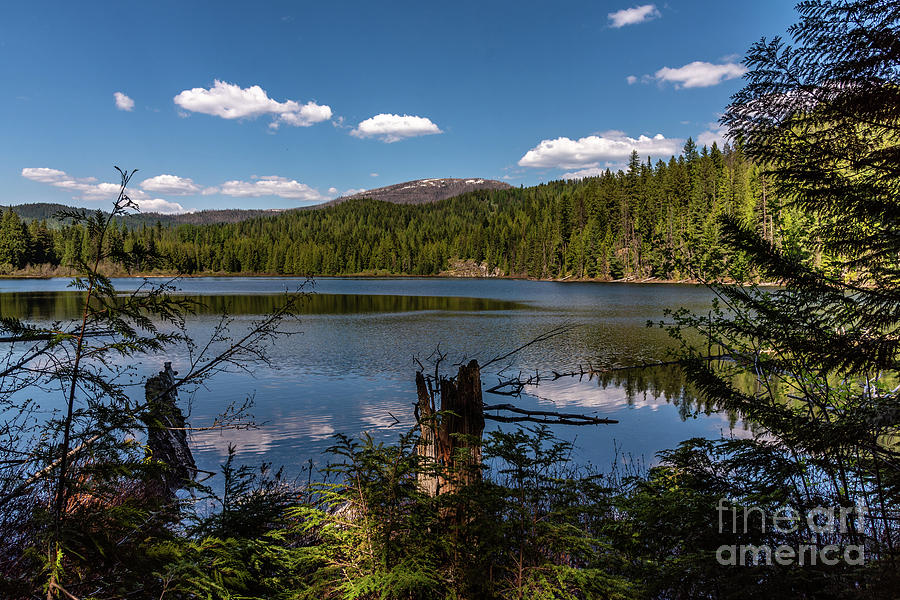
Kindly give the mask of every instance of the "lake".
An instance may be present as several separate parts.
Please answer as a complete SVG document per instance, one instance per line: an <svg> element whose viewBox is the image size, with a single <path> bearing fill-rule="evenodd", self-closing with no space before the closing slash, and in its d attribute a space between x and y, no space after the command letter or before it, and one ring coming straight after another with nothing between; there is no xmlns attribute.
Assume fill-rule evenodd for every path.
<svg viewBox="0 0 900 600"><path fill-rule="evenodd" d="M285 466L288 473L299 473L310 460L319 465L336 432L352 435L369 432L379 440L390 441L413 425L416 358L424 362L439 347L450 364L474 358L483 364L562 324L571 326L564 334L525 349L481 374L486 388L500 381L499 368L507 374L540 371L627 366L666 359L673 345L664 330L646 327L647 321L664 319L664 309L683 307L703 314L709 309L712 293L701 286L473 279L394 279L320 278L304 290L315 292L305 300L299 320L284 323L292 335L278 339L271 348L272 365L248 373L224 373L190 395L181 394L194 426L206 425L226 406L252 397L256 429L193 433L192 444L199 468L217 470L232 443L241 462L251 464L266 461ZM744 424L729 415L698 411L677 368L656 368L634 371L618 371L601 379L565 378L527 389L523 396L512 401L524 407L577 412L619 420L614 425L554 428L558 436L575 442L574 460L606 469L616 460L653 464L655 453L695 436L748 435ZM178 281L179 294L199 298L207 305L187 322L191 335L200 342L208 338L223 309L233 316L236 333L276 306L285 290L293 291L303 284L302 278L189 278ZM68 279L16 280L0 280L0 314L41 322L73 318L78 314L78 294L67 290ZM188 359L185 349L174 349L165 356L146 357L138 366L138 375L153 374L168 359L176 370L184 370ZM113 281L123 292L134 288L141 280L119 279ZM510 402L510 398L485 394L485 403Z"/></svg>

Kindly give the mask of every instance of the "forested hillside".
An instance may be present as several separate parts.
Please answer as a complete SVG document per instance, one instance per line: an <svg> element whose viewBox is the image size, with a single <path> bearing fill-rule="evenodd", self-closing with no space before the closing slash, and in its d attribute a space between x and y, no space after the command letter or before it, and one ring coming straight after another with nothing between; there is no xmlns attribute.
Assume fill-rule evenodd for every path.
<svg viewBox="0 0 900 600"><path fill-rule="evenodd" d="M574 181L558 181L533 187L475 191L437 203L425 205L399 205L368 199L355 199L317 210L295 211L233 223L194 225L140 224L120 223L107 243L158 251L165 259L156 269L191 274L209 272L335 275L365 273L431 275L447 270L454 260L474 260L511 277L623 279L749 276L743 254L727 250L720 243L718 217L727 213L753 225L771 243L821 263L813 242L805 238L805 218L794 210L783 207L758 169L735 148L698 148L689 139L681 156L653 164L634 153L627 170ZM22 224L15 213L5 212L0 231L0 264L5 272L40 264L65 265L86 248L87 232L79 226L53 228L40 220ZM690 261L695 271L689 274L682 265Z"/></svg>

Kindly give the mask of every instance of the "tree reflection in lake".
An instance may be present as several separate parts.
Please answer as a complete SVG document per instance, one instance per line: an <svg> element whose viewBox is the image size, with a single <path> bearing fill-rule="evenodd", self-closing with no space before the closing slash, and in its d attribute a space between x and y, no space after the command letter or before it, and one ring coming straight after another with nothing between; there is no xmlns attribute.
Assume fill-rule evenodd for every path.
<svg viewBox="0 0 900 600"><path fill-rule="evenodd" d="M694 286L564 283L498 280L387 279L318 279L302 309L301 320L284 324L294 335L277 340L270 349L274 368L222 375L182 401L190 404L192 422L203 426L227 404L253 397L258 429L194 434L191 439L199 467L217 471L230 443L236 444L239 460L251 465L262 459L291 469L318 458L338 431L352 436L364 431L388 442L412 424L412 403L416 400L414 357L424 359L439 345L454 361L472 357L482 361L498 356L563 323L573 325L566 333L514 355L510 372L573 368L581 365L625 366L665 360L672 343L663 329L645 327L648 320L663 319L666 307L683 306L705 313L711 300L708 291ZM591 380L569 379L547 382L514 401L526 408L551 409L564 406L620 421L615 426L562 428L557 433L576 442L580 459L607 466L615 455L614 446L652 462L655 451L676 445L686 438L745 434L739 419L698 403L677 367L609 372ZM279 304L285 289L294 289L304 281L268 278L209 278L178 281L183 295L202 303L186 325L194 339L207 340L222 311L234 317L233 327L241 329ZM0 313L34 321L64 320L79 316L79 293L67 289L64 280L0 280ZM140 394L140 378L160 368L159 360L171 360L177 371L190 359L183 351L172 351L165 357L138 357L135 388ZM138 280L117 280L118 290L134 289ZM496 373L482 372L486 388L496 383Z"/></svg>
<svg viewBox="0 0 900 600"><path fill-rule="evenodd" d="M422 311L439 311L460 312L513 310L526 307L522 303L505 300L465 297L388 295L358 295L317 293L308 295L301 305L300 314L327 314L400 313ZM83 305L83 294L79 292L12 292L0 294L0 315L17 315L19 319L52 321L72 319L79 316ZM271 313L285 301L281 295L263 294L223 295L174 295L173 299L188 299L195 302L196 314L215 315L225 313L233 315L261 315Z"/></svg>

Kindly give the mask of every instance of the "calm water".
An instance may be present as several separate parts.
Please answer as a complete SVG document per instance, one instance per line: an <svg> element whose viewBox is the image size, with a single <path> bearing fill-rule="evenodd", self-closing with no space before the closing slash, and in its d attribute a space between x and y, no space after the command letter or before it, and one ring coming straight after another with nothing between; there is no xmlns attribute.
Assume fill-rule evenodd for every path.
<svg viewBox="0 0 900 600"><path fill-rule="evenodd" d="M580 365L600 367L632 365L665 358L671 343L663 330L646 328L646 321L662 319L665 307L684 307L705 313L712 297L706 289L694 286L540 282L500 280L418 279L317 279L299 321L285 324L294 335L280 339L270 348L274 366L258 369L252 374L222 374L188 398L193 425L207 424L226 405L252 397L258 429L197 433L191 438L199 467L215 471L232 443L243 462L270 461L296 473L311 459L319 464L335 432L354 435L367 430L380 439L391 440L413 424L415 358L425 359L438 347L454 362L475 357L482 363L528 342L541 333L565 323L573 327L567 333L529 348L482 374L487 388L498 380L497 370L504 366L509 373L573 369ZM605 468L617 457L653 463L654 453L693 436L746 435L742 424L724 414L697 414L677 369L656 369L621 373L604 381L569 379L543 383L515 402L523 406L586 413L620 420L616 425L557 428L559 436L576 441L576 459ZM207 339L223 308L234 316L236 333L275 306L284 290L296 290L304 281L284 278L206 278L182 280L177 284L181 294L201 299L208 307L189 321L189 331L199 342ZM67 280L0 280L0 313L41 322L71 318L77 314L79 295L67 290ZM140 374L152 373L169 359L176 370L186 369L187 354L179 348L162 357L151 357L141 361ZM114 283L123 291L133 289L139 282L125 278ZM486 403L511 401L507 397L486 395Z"/></svg>

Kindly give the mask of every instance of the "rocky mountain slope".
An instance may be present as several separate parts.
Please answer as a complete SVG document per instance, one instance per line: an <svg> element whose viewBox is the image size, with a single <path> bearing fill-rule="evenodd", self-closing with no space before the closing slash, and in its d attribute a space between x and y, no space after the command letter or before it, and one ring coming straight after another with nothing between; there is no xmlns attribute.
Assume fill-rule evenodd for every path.
<svg viewBox="0 0 900 600"><path fill-rule="evenodd" d="M510 185L500 181L477 178L464 179L450 178L438 178L416 180L364 191L348 196L340 197L318 206L328 206L338 204L352 198L370 198L400 204L425 204L435 202L473 191L485 189L508 189Z"/></svg>

